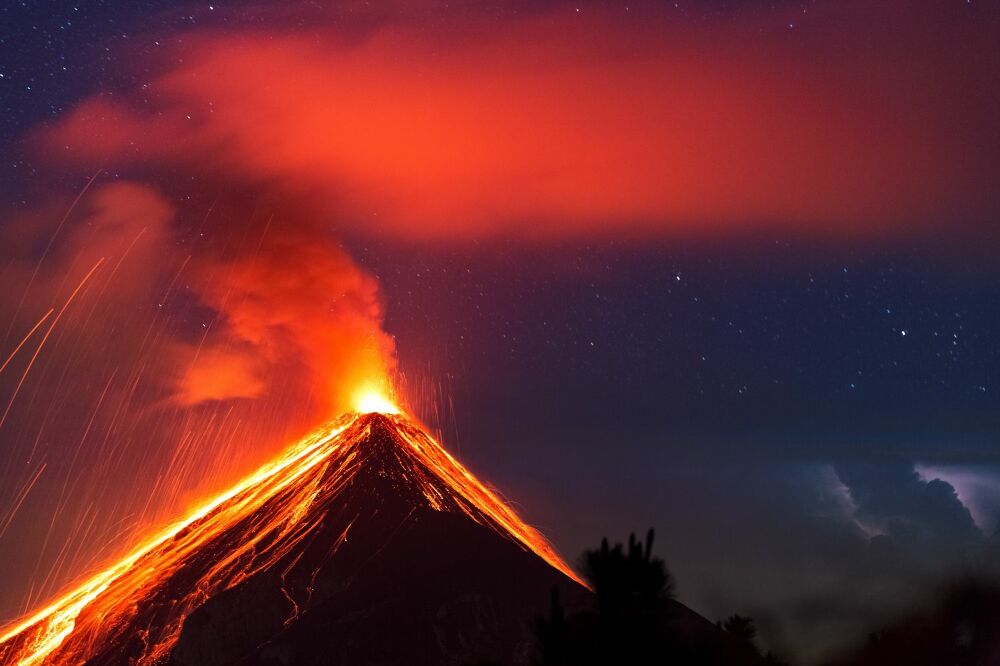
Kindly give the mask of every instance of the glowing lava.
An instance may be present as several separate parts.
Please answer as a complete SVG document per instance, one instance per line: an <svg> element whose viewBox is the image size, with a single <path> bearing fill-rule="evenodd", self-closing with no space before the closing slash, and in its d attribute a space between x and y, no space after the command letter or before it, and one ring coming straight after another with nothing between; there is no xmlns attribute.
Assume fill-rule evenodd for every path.
<svg viewBox="0 0 1000 666"><path fill-rule="evenodd" d="M392 502L406 496L409 517L418 506L427 511L462 514L533 553L575 581L580 581L539 532L523 522L497 494L477 479L432 438L401 414L384 415L398 409L378 393L358 405L367 414L350 413L303 438L275 460L179 521L156 534L123 559L81 583L45 607L0 633L0 663L27 666L38 664L123 663L151 666L168 663L187 617L208 600L259 575L278 576L293 621L323 594L315 579L322 569L313 569L304 556L318 548L327 563L336 555L359 516L357 505L348 502L371 478L390 479ZM365 507L361 513L385 515L382 506ZM343 511L355 512L343 519Z"/></svg>

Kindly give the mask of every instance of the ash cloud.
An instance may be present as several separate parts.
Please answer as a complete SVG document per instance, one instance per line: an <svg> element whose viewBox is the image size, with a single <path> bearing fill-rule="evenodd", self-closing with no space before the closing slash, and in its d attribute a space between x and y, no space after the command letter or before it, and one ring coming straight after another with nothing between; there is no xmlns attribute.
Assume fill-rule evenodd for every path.
<svg viewBox="0 0 1000 666"><path fill-rule="evenodd" d="M377 281L359 268L323 227L303 221L278 225L270 219L257 245L250 251L197 267L196 289L200 302L222 315L220 330L209 335L196 351L196 358L182 376L175 398L187 405L233 397L258 397L267 390L266 377L278 378L295 368L308 378L309 393L323 417L332 417L349 408L352 390L365 381L384 382L394 371L394 341L381 329L383 306Z"/></svg>
<svg viewBox="0 0 1000 666"><path fill-rule="evenodd" d="M88 99L44 133L39 142L52 157L83 165L110 160L119 165L161 161L183 169L195 165L297 191L338 212L341 228L405 238L464 239L497 236L544 239L601 235L650 235L787 230L809 236L855 238L933 230L955 234L1000 210L988 178L999 154L992 111L999 101L992 83L1000 69L992 38L998 16L983 8L974 16L892 3L892 8L853 2L812 8L794 21L809 40L791 39L778 9L754 8L732 17L691 25L668 13L637 5L634 18L589 5L583 13L560 6L499 22L471 9L367 14L359 7L353 22L332 9L304 31L278 19L274 28L207 29L189 34L142 89ZM956 108L983 122L950 123L944 133L938 123ZM941 218L960 222L943 230Z"/></svg>

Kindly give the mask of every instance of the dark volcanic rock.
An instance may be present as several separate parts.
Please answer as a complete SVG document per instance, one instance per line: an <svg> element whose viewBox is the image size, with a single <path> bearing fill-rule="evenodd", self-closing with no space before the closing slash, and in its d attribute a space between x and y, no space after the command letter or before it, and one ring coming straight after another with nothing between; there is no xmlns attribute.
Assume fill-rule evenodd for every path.
<svg viewBox="0 0 1000 666"><path fill-rule="evenodd" d="M588 592L530 551L500 533L468 507L445 505L444 510L432 508L413 472L413 461L382 416L375 418L363 465L325 510L323 524L285 568L273 567L210 599L186 618L171 660L177 666L237 664L456 664L488 661L506 664L528 664L533 640L533 621L547 611L549 589L559 587L567 599L582 599Z"/></svg>

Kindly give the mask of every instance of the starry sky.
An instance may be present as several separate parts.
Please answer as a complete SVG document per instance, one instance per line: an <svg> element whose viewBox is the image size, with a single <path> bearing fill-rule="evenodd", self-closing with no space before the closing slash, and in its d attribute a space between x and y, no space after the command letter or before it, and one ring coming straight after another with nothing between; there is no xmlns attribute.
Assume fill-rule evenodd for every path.
<svg viewBox="0 0 1000 666"><path fill-rule="evenodd" d="M89 454L108 453L116 465L95 465L86 483L101 485L133 464L139 478L170 457L149 453L205 414L183 422L180 411L200 408L191 398L149 426L134 426L158 445L108 445L93 452L77 433L101 422L104 396L125 379L128 359L148 359L147 348L125 352L94 340L139 338L162 325L164 350L204 338L207 321L235 321L226 300L196 285L280 234L298 249L317 236L337 247L323 284L364 293L377 283L377 314L363 295L349 325L374 319L392 337L399 371L411 407L441 433L444 443L500 489L570 557L604 537L657 528L659 550L679 580L680 599L713 619L734 612L754 615L769 646L808 660L917 597L928 584L962 571L994 575L1000 545L1000 11L983 2L852 3L691 0L676 3L305 3L7 2L0 10L0 219L6 292L0 303L5 358L98 242L75 233L121 204L157 229L138 244L157 293L177 294L169 303L116 285L148 278L126 262L108 290L126 292L120 301L92 295L90 315L33 371L0 434L0 555L14 564L0 583L2 617L11 617L109 552L87 545L166 515L239 467L199 480L192 468L154 513L142 504L147 487L75 496L78 475ZM268 395L227 351L215 358L234 378L218 385L212 413L247 412L240 418L251 432L266 411L271 436L292 400L249 404ZM17 390L21 373L0 375L5 397ZM130 389L158 406L167 389ZM224 349L242 348L256 334L242 333ZM271 261L281 275L304 265ZM237 458L245 467L268 448ZM71 536L69 558L56 546Z"/></svg>

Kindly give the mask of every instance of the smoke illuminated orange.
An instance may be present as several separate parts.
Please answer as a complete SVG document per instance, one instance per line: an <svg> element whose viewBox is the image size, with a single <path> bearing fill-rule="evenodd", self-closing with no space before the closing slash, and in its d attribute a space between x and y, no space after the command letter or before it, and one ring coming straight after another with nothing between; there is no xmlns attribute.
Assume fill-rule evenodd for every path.
<svg viewBox="0 0 1000 666"><path fill-rule="evenodd" d="M806 234L911 232L915 223L995 212L992 182L981 174L995 172L997 143L990 120L996 107L995 27L957 12L945 23L905 4L896 11L856 1L816 6L794 20L837 27L805 47L766 12L740 12L740 21L699 22L697 29L669 20L639 19L619 10L534 12L489 31L474 19L417 24L391 21L365 39L343 37L339 18L297 31L205 31L185 39L169 67L133 93L92 96L42 134L40 144L48 157L91 165L151 162L224 169L228 177L280 183L296 192L330 193L342 224L394 238L474 239L498 233L522 239L576 237L600 232L701 234L710 229L769 230L779 225ZM983 121L951 125L946 133L933 128L955 108Z"/></svg>
<svg viewBox="0 0 1000 666"><path fill-rule="evenodd" d="M37 664L73 664L85 662L101 644L121 638L135 615L192 556L220 545L222 536L245 520L238 544L226 550L185 584L186 593L171 601L169 611L157 633L148 635L136 664L155 664L167 656L177 641L184 619L208 598L270 568L306 541L323 522L322 499L334 499L364 465L366 453L361 446L374 426L389 428L402 450L398 455L409 479L418 485L432 510L460 511L519 544L574 580L580 581L540 533L522 521L498 495L477 479L433 439L402 415L381 416L352 413L324 426L291 446L283 455L150 538L129 555L95 575L40 610L3 631L0 641L0 661L25 666ZM381 397L379 405L394 407Z"/></svg>

